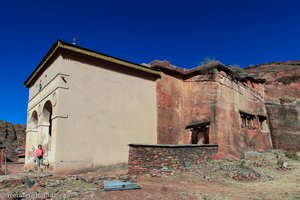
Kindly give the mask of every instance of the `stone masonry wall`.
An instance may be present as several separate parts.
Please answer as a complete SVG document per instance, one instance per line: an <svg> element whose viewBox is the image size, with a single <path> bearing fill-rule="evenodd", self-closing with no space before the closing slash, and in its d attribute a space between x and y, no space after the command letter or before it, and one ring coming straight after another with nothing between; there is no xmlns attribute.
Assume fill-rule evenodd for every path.
<svg viewBox="0 0 300 200"><path fill-rule="evenodd" d="M7 163L7 173L10 174L16 174L22 172L23 172L24 168L24 163Z"/></svg>
<svg viewBox="0 0 300 200"><path fill-rule="evenodd" d="M134 144L130 144L129 147L128 173L132 175L137 174L152 173L157 172L165 167L172 170L179 169L185 169L202 163L213 157L217 153L218 147L217 145L148 145Z"/></svg>

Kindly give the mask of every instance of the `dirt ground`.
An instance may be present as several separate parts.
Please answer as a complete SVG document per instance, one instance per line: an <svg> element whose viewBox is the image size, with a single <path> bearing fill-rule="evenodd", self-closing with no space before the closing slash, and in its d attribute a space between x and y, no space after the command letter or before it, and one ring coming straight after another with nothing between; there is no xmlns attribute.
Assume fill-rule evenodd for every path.
<svg viewBox="0 0 300 200"><path fill-rule="evenodd" d="M236 160L212 160L200 166L195 166L185 170L174 170L164 167L156 173L129 177L126 170L118 170L106 173L95 172L69 176L29 177L11 180L4 180L0 182L0 197L3 199L30 199L131 199L135 200L146 199L203 199L207 200L230 199L288 199L300 199L300 164L299 157L288 158L283 151L276 150L262 153L255 153L250 159ZM100 187L104 180L127 180L128 178L134 181L143 189L134 190L112 191L105 191Z"/></svg>

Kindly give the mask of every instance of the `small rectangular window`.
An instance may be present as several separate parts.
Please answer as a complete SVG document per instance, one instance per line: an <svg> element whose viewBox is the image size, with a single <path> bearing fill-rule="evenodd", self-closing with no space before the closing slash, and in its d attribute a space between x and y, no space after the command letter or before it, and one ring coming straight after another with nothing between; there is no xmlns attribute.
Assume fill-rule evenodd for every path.
<svg viewBox="0 0 300 200"><path fill-rule="evenodd" d="M268 131L267 118L268 117L262 116L258 116L259 120L259 127L261 131Z"/></svg>
<svg viewBox="0 0 300 200"><path fill-rule="evenodd" d="M256 117L254 115L242 112L240 112L241 124L241 128L254 129L256 129L255 121Z"/></svg>
<svg viewBox="0 0 300 200"><path fill-rule="evenodd" d="M190 143L193 144L209 144L209 130L210 124L209 122L206 122L202 123L197 123L189 124L186 128L186 129L190 129L191 133L191 138Z"/></svg>

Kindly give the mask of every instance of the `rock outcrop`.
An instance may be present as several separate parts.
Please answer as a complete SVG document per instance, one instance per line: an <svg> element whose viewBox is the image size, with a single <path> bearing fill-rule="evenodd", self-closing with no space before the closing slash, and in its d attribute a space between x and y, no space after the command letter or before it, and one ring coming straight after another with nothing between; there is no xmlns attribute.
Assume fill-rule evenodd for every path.
<svg viewBox="0 0 300 200"><path fill-rule="evenodd" d="M300 61L290 61L288 62L275 62L258 65L259 66L250 67L246 69L247 73L257 78L265 79L264 87L265 93L265 103L268 114L270 127L272 136L273 148L280 148L290 150L300 150Z"/></svg>
<svg viewBox="0 0 300 200"><path fill-rule="evenodd" d="M157 91L158 127L157 131L159 144L218 144L218 154L214 157L218 158L231 157L242 158L244 152L252 150L258 151L272 148L269 128L265 124L267 113L264 102L263 87L264 80L257 78L250 77L243 69L239 68L226 66L219 62L215 62L191 69L181 69L172 65L166 61L154 61L149 65L154 69L162 70L161 77L157 82Z"/></svg>
<svg viewBox="0 0 300 200"><path fill-rule="evenodd" d="M219 144L218 157L230 156L241 157L243 152L253 150L264 150L272 148L280 148L288 150L300 150L300 62L276 62L263 64L245 69L235 66L226 66L219 62L214 62L191 69L183 69L175 66L166 61L153 61L149 66L152 68L162 71L161 78L157 82L158 122L158 143L163 144L183 144L194 143L193 135L202 134L205 139L199 139L196 143L211 144Z"/></svg>
<svg viewBox="0 0 300 200"><path fill-rule="evenodd" d="M17 148L21 149L25 147L25 134L26 136L25 129L26 129L25 125L18 124L14 124L4 121L0 120L0 146L5 147L6 149L7 157L7 161L18 161L18 155Z"/></svg>

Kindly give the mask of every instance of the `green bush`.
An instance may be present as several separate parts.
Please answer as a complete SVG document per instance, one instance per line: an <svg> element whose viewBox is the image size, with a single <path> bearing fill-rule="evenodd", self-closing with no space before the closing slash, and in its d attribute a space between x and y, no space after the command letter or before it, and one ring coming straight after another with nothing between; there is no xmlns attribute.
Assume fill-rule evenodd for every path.
<svg viewBox="0 0 300 200"><path fill-rule="evenodd" d="M293 160L300 160L300 153L290 151L286 151L285 154L285 156Z"/></svg>
<svg viewBox="0 0 300 200"><path fill-rule="evenodd" d="M295 101L297 99L295 98L287 95L283 95L283 96L279 98L281 104L287 103L291 103Z"/></svg>
<svg viewBox="0 0 300 200"><path fill-rule="evenodd" d="M286 85L288 85L292 83L296 82L300 80L300 76L296 75L291 75L293 76L288 76L282 77L278 79L277 80L277 81Z"/></svg>
<svg viewBox="0 0 300 200"><path fill-rule="evenodd" d="M200 62L200 64L201 66L206 65L212 64L212 63L216 62L216 60L212 58L211 59L208 55L205 59L204 57L204 60Z"/></svg>
<svg viewBox="0 0 300 200"><path fill-rule="evenodd" d="M250 167L250 162L245 160L242 160L238 166L239 168L243 169L252 170L251 165Z"/></svg>

